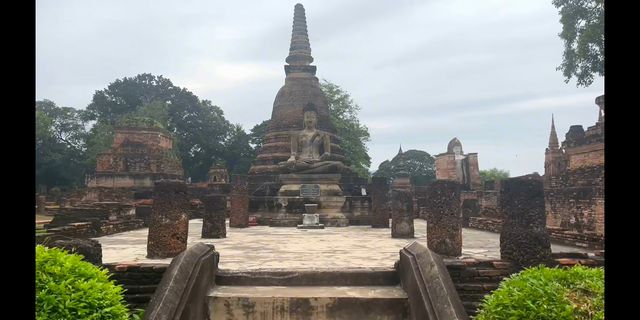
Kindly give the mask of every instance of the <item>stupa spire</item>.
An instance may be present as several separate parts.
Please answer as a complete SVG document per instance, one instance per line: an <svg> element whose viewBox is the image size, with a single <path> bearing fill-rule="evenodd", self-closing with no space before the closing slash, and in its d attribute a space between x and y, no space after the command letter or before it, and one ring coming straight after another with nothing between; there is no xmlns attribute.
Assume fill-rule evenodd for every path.
<svg viewBox="0 0 640 320"><path fill-rule="evenodd" d="M399 149L398 154L402 154L403 152L401 144L400 145Z"/></svg>
<svg viewBox="0 0 640 320"><path fill-rule="evenodd" d="M308 35L305 13L305 10L302 4L299 3L295 5L292 33L289 56L286 58L286 62L290 65L295 66L306 66L313 62L313 58L311 55L311 50Z"/></svg>
<svg viewBox="0 0 640 320"><path fill-rule="evenodd" d="M549 150L558 150L559 148L559 144L556 131L554 121L554 117L552 113L552 119L551 130L549 140L549 144L548 146Z"/></svg>

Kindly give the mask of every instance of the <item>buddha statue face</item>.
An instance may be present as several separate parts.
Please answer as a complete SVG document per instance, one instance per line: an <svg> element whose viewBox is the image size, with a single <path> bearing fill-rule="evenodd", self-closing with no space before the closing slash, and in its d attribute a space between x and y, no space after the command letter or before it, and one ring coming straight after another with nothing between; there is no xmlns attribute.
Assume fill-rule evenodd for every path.
<svg viewBox="0 0 640 320"><path fill-rule="evenodd" d="M453 149L454 154L457 155L462 155L462 151L460 146L454 146Z"/></svg>
<svg viewBox="0 0 640 320"><path fill-rule="evenodd" d="M310 130L316 129L317 121L317 116L316 112L312 111L308 111L304 112L304 125L305 129Z"/></svg>

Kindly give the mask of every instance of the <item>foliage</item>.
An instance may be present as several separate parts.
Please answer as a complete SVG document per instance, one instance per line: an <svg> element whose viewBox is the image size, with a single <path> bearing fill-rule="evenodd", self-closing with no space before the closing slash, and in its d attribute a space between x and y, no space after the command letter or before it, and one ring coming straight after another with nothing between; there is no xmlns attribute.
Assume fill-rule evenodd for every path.
<svg viewBox="0 0 640 320"><path fill-rule="evenodd" d="M567 83L574 75L577 80L577 85L586 87L592 84L594 73L604 77L604 0L552 0L553 5L559 9L560 18L563 28L559 36L564 42L563 61L557 69L562 71Z"/></svg>
<svg viewBox="0 0 640 320"><path fill-rule="evenodd" d="M123 301L122 287L115 285L113 280L109 279L108 271L82 260L82 256L75 254L70 254L58 248L48 248L38 245L36 249L36 319L90 319L94 320L105 319L128 319L128 311Z"/></svg>
<svg viewBox="0 0 640 320"><path fill-rule="evenodd" d="M264 137L266 133L270 120L265 120L259 124L255 125L251 130L249 136L250 134L250 138L249 143L254 146L254 151L257 152L262 146Z"/></svg>
<svg viewBox="0 0 640 320"><path fill-rule="evenodd" d="M320 86L327 99L329 108L331 121L336 128L337 134L341 140L341 146L349 163L353 166L355 172L362 177L369 177L369 169L371 162L366 144L370 139L368 128L364 125L360 124L358 117L358 112L360 108L353 100L347 92L337 85L324 79Z"/></svg>
<svg viewBox="0 0 640 320"><path fill-rule="evenodd" d="M401 166L400 167L401 162L404 162L404 170L410 175L412 183L415 185L426 185L435 180L435 159L427 152L420 150L407 150L401 154L399 153L391 160L384 160L379 166L377 171L373 173L373 176L381 176L389 178L395 177L399 173Z"/></svg>
<svg viewBox="0 0 640 320"><path fill-rule="evenodd" d="M96 167L97 154L108 151L113 142L115 133L114 126L107 123L100 123L98 122L93 125L87 136L86 144L85 161L88 171L93 171Z"/></svg>
<svg viewBox="0 0 640 320"><path fill-rule="evenodd" d="M577 266L568 269L540 267L527 269L501 282L500 287L490 295L485 297L478 314L475 319L480 320L503 319L534 319L538 320L551 319L604 319L604 268L592 268Z"/></svg>
<svg viewBox="0 0 640 320"><path fill-rule="evenodd" d="M230 174L247 174L251 166L251 162L255 156L255 150L249 145L252 136L244 131L241 125L237 124L232 126L232 127L229 139L225 143L225 153L224 157L227 168Z"/></svg>
<svg viewBox="0 0 640 320"><path fill-rule="evenodd" d="M232 126L224 117L222 110L207 100L201 100L195 95L186 89L175 86L170 80L163 77L150 74L140 74L134 77L127 77L115 80L104 89L97 91L83 115L85 120L94 120L104 129L108 126L112 126L127 116L152 118L171 133L175 140L175 148L182 161L186 176L192 177L195 181L204 180L209 168L213 162L225 159L225 143L232 132ZM100 132L91 132L95 134Z"/></svg>
<svg viewBox="0 0 640 320"><path fill-rule="evenodd" d="M58 107L53 101L45 100L35 102L36 120L36 135L35 139L36 157L36 184L50 188L55 186L68 187L83 185L83 175L85 168L84 155L86 147L85 142L87 134L84 124L77 110L67 107Z"/></svg>
<svg viewBox="0 0 640 320"><path fill-rule="evenodd" d="M510 175L509 171L495 168L490 168L492 169L485 170L481 170L479 171L480 177L482 182L494 180L498 180L505 179L510 177Z"/></svg>

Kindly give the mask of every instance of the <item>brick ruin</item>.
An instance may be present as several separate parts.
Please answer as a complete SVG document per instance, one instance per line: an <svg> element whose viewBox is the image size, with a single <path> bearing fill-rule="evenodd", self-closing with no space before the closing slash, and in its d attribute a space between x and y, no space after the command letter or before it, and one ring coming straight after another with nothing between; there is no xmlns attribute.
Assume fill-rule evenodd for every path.
<svg viewBox="0 0 640 320"><path fill-rule="evenodd" d="M313 63L304 7L300 6L295 7L289 54L286 59L284 84L279 90L274 99L270 121L263 138L264 143L258 151L248 174L248 191L250 198L249 210L257 219L258 224L263 225L295 227L302 222L301 214L305 204L318 203L318 213L324 225L370 224L371 197L361 195L361 188L367 184L367 180L357 176L350 167L334 125L331 121L327 98L322 91L316 73L317 68ZM300 154L297 150L301 144L300 133L312 127L322 138L322 148L318 147L316 158L325 157L319 161L299 161ZM303 185L319 185L323 191L319 196L302 196L298 189ZM313 124L307 129L307 116ZM313 169L303 169L309 165Z"/></svg>
<svg viewBox="0 0 640 320"><path fill-rule="evenodd" d="M566 234L567 239L578 237L589 239L592 245L602 246L604 239L604 95L596 98L595 102L599 108L599 117L596 123L585 131L581 125L572 125L565 136L565 140L559 145L553 117L548 147L545 153L545 173L544 180L547 227L557 234Z"/></svg>
<svg viewBox="0 0 640 320"><path fill-rule="evenodd" d="M454 181L460 184L468 190L478 190L482 188L482 185L479 172L478 159L477 153L464 154L461 143L457 138L453 138L448 144L447 148L447 152L439 154L435 157L436 175L436 180L447 180Z"/></svg>
<svg viewBox="0 0 640 320"><path fill-rule="evenodd" d="M83 202L102 201L128 201L137 197L136 194L150 194L155 181L163 179L183 179L183 171L181 162L173 150L173 139L167 131L159 127L140 123L140 126L124 126L116 127L113 144L109 151L98 154L95 173L87 177L86 183L88 190Z"/></svg>

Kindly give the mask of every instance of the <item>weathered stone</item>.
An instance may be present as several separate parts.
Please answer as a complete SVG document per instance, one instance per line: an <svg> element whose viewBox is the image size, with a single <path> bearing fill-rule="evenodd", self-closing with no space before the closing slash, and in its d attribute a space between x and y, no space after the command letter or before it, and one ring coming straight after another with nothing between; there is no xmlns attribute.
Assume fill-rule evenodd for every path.
<svg viewBox="0 0 640 320"><path fill-rule="evenodd" d="M548 147L545 152L544 174L545 204L548 228L560 228L585 234L595 234L601 236L603 240L598 246L602 248L604 241L604 173L605 169L604 160L605 149L604 144L604 95L595 99L598 106L599 116L598 122L584 130L581 125L572 125L565 136L565 141L558 143L553 116Z"/></svg>
<svg viewBox="0 0 640 320"><path fill-rule="evenodd" d="M46 207L45 209L46 203L46 196L42 195L38 195L36 198L36 213L39 215L45 215L46 213Z"/></svg>
<svg viewBox="0 0 640 320"><path fill-rule="evenodd" d="M392 223L391 229L392 233L392 238L414 238L413 208L413 200L411 192L407 190L391 190Z"/></svg>
<svg viewBox="0 0 640 320"><path fill-rule="evenodd" d="M518 267L525 267L548 263L551 259L551 251L549 235L546 226L543 183L540 177L531 175L503 180L501 186L501 207L505 217L500 236L500 248L501 258L512 262Z"/></svg>
<svg viewBox="0 0 640 320"><path fill-rule="evenodd" d="M204 197L205 212L203 217L202 238L226 238L226 222L227 198L225 195L217 194L212 194Z"/></svg>
<svg viewBox="0 0 640 320"><path fill-rule="evenodd" d="M212 245L197 243L173 259L164 274L145 312L145 319L209 319L205 299L208 293L213 286L215 277L218 270L219 256Z"/></svg>
<svg viewBox="0 0 640 320"><path fill-rule="evenodd" d="M389 201L388 192L389 194L389 180L385 177L372 177L372 183L370 188L372 200L372 219L371 226L374 228L389 228L389 213L390 209L388 205Z"/></svg>
<svg viewBox="0 0 640 320"><path fill-rule="evenodd" d="M187 208L188 204L187 187L184 182L177 180L160 180L155 183L153 198L152 214L150 219L148 236L147 253L147 258L165 258L174 257L186 249L187 245L188 229L189 222Z"/></svg>
<svg viewBox="0 0 640 320"><path fill-rule="evenodd" d="M447 256L457 256L461 255L462 247L462 216L460 201L460 194L461 186L458 182L444 180L440 180L431 184L427 190L426 200L427 204L427 247L439 254Z"/></svg>
<svg viewBox="0 0 640 320"><path fill-rule="evenodd" d="M163 129L142 121L130 121L126 123L119 123L115 129L114 139L111 148L105 152L98 154L96 161L95 174L88 177L87 183L88 191L82 200L86 202L97 201L131 201L135 193L144 192L153 188L154 182L163 179L182 179L183 171L180 159L176 156L173 146L173 139L170 133Z"/></svg>
<svg viewBox="0 0 640 320"><path fill-rule="evenodd" d="M466 199L462 201L461 209L462 213L462 227L469 227L469 219L472 217L477 217L480 215L481 209L478 199Z"/></svg>
<svg viewBox="0 0 640 320"><path fill-rule="evenodd" d="M63 249L72 253L76 253L82 255L86 261L96 265L102 266L102 246L97 240L89 239L70 238L58 236L51 236L43 244L48 247L55 247Z"/></svg>
<svg viewBox="0 0 640 320"><path fill-rule="evenodd" d="M464 320L468 318L455 286L441 257L418 242L414 242L400 250L400 259L397 267L402 287L407 293L411 311L412 319L439 319Z"/></svg>
<svg viewBox="0 0 640 320"><path fill-rule="evenodd" d="M231 210L230 211L230 222L229 226L233 228L244 228L248 227L249 217L249 198L247 184L247 176L243 175L231 175L231 183L232 187L230 197Z"/></svg>

